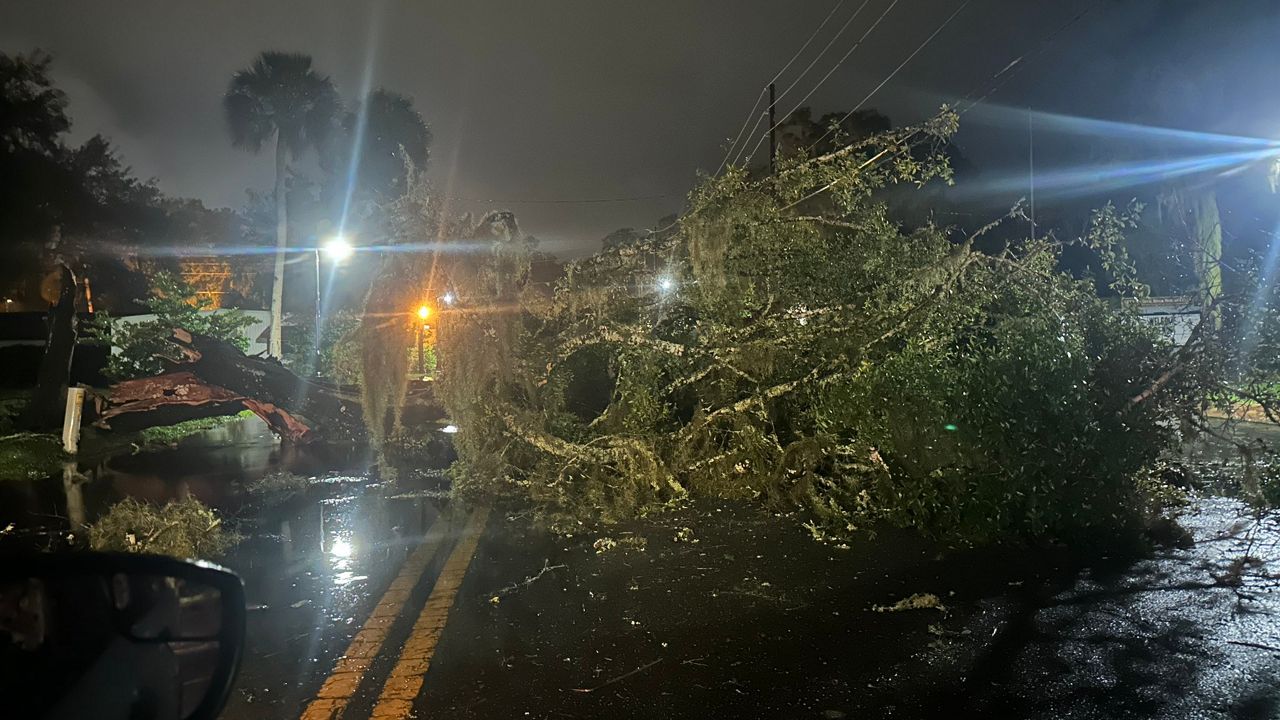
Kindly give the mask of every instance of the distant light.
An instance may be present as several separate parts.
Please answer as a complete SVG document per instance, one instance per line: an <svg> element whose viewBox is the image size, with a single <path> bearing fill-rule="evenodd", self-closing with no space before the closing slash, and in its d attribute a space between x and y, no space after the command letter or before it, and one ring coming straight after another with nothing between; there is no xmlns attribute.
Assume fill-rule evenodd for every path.
<svg viewBox="0 0 1280 720"><path fill-rule="evenodd" d="M458 432L458 426L451 424L442 427L440 431L447 434L454 434Z"/></svg>
<svg viewBox="0 0 1280 720"><path fill-rule="evenodd" d="M951 432L958 431L958 427L954 424L949 423L944 426L944 430Z"/></svg>
<svg viewBox="0 0 1280 720"><path fill-rule="evenodd" d="M663 276L658 281L658 285L661 291L665 292L669 292L675 288L675 282L670 276Z"/></svg>
<svg viewBox="0 0 1280 720"><path fill-rule="evenodd" d="M430 314L430 308L425 305L421 305L417 310L417 314L420 319L425 320L429 318Z"/></svg>
<svg viewBox="0 0 1280 720"><path fill-rule="evenodd" d="M331 238L325 243L322 249L325 255L334 262L342 262L351 256L354 252L354 248L345 237L339 235Z"/></svg>
<svg viewBox="0 0 1280 720"><path fill-rule="evenodd" d="M339 539L334 541L329 552L333 557L341 559L346 559L351 557L353 553L353 547L350 541L345 539Z"/></svg>
<svg viewBox="0 0 1280 720"><path fill-rule="evenodd" d="M452 292L448 292L441 297L442 301L447 305L453 305L456 299L454 294Z"/></svg>

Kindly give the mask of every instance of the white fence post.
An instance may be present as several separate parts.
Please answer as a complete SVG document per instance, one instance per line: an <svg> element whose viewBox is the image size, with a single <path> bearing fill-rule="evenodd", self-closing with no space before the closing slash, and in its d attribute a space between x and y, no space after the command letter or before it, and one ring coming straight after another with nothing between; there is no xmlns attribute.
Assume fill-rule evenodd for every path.
<svg viewBox="0 0 1280 720"><path fill-rule="evenodd" d="M62 436L63 448L69 454L77 453L85 389L76 387L68 388Z"/></svg>

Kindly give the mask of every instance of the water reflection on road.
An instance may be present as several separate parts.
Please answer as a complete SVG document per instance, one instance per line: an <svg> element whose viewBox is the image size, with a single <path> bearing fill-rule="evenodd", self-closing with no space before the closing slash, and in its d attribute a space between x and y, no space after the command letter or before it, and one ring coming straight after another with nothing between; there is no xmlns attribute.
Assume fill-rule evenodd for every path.
<svg viewBox="0 0 1280 720"><path fill-rule="evenodd" d="M315 690L408 553L440 514L440 495L423 481L391 496L367 475L368 457L364 448L281 445L258 418L246 418L182 441L177 447L136 453L128 451L85 464L68 463L62 472L41 482L0 484L0 528L13 524L2 540L7 543L45 548L60 546L122 499L133 498L157 504L192 496L217 510L243 539L219 561L242 575L249 607L244 663L227 711L237 717L278 717L296 712ZM246 486L270 473L287 471L309 479L301 492L267 502L246 492Z"/></svg>

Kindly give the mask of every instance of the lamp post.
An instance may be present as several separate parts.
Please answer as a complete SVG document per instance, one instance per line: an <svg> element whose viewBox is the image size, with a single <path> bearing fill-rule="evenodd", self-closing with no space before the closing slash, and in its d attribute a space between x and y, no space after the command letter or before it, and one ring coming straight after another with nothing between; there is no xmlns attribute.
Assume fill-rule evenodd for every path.
<svg viewBox="0 0 1280 720"><path fill-rule="evenodd" d="M422 305L417 310L417 315L420 320L418 324L418 339L417 370L420 377L425 374L424 351L425 353L425 332L428 327L426 321L430 316L430 308L426 305Z"/></svg>
<svg viewBox="0 0 1280 720"><path fill-rule="evenodd" d="M314 348L314 374L318 376L320 371L322 319L321 314L322 302L321 257L322 252L336 265L350 257L354 251L353 247L345 237L338 235L327 240L323 246L314 248L315 286Z"/></svg>

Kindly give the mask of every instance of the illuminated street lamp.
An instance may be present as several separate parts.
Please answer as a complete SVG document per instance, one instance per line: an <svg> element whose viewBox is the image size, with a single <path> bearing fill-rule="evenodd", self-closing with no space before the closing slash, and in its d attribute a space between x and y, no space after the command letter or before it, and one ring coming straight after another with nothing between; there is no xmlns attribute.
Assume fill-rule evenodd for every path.
<svg viewBox="0 0 1280 720"><path fill-rule="evenodd" d="M426 322L431 313L430 307L424 304L417 309L417 316L421 321L418 328L418 343L417 366L418 376L424 375L425 371L424 355L425 351L425 336L426 330L430 327Z"/></svg>
<svg viewBox="0 0 1280 720"><path fill-rule="evenodd" d="M336 263L340 263L350 257L354 252L354 248L346 238L340 234L329 239L325 244L323 248L324 254L332 261Z"/></svg>
<svg viewBox="0 0 1280 720"><path fill-rule="evenodd" d="M321 314L322 300L321 257L322 253L336 266L352 256L355 249L344 235L335 235L328 239L323 246L314 248L315 284L315 307L314 330L314 372L317 376L320 371L322 318Z"/></svg>

